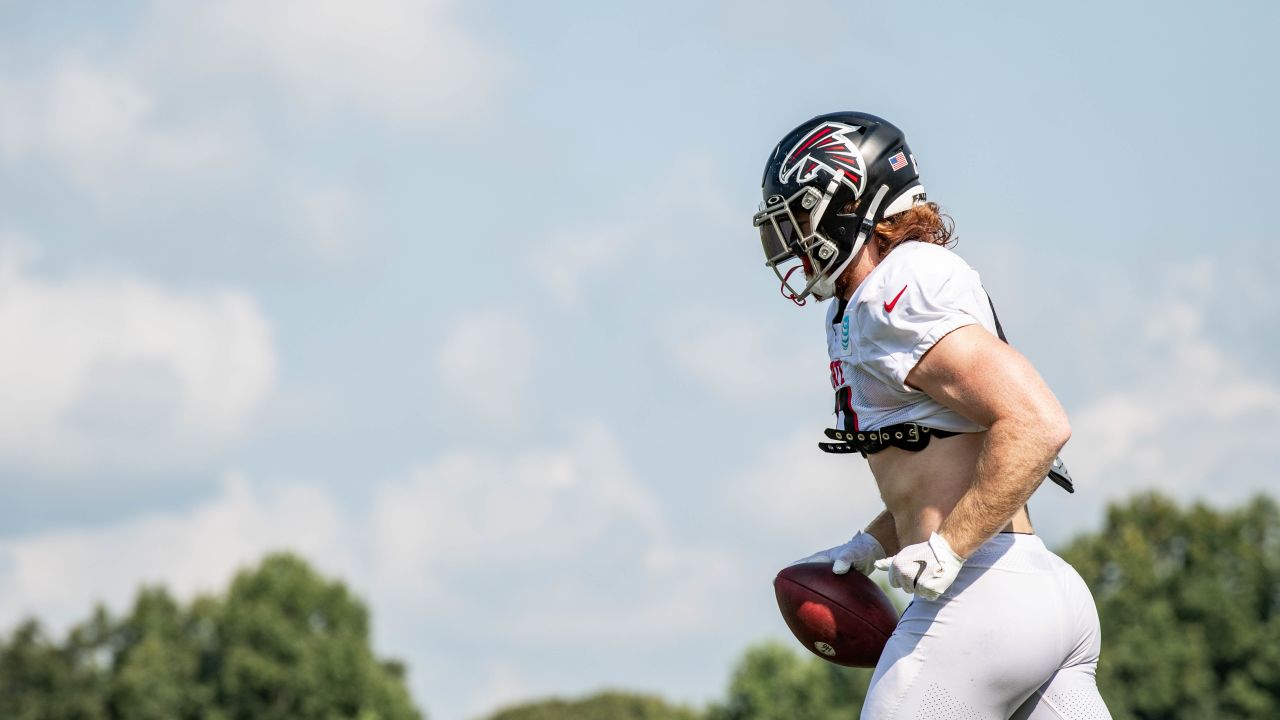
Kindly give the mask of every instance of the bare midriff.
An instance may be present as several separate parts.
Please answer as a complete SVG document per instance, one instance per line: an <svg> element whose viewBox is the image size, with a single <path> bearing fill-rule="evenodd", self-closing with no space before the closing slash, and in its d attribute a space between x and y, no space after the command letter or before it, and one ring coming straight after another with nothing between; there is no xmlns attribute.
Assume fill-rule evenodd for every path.
<svg viewBox="0 0 1280 720"><path fill-rule="evenodd" d="M903 546L927 541L931 533L936 532L974 481L977 462L986 436L985 432L966 433L946 438L933 438L924 450L914 452L891 447L869 457L869 464L886 507L893 517L899 542ZM1034 532L1024 507L1016 513L1003 530L1026 533Z"/></svg>

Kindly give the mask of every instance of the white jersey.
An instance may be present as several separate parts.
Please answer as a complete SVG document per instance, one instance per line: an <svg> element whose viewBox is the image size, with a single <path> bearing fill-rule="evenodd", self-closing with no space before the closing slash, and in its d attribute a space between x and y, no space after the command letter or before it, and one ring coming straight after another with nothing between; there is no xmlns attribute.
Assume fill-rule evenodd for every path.
<svg viewBox="0 0 1280 720"><path fill-rule="evenodd" d="M974 432L986 429L904 383L907 376L926 352L945 335L966 325L979 324L993 334L998 334L994 313L978 274L956 254L941 246L922 242L907 242L893 249L862 282L846 305L838 300L830 301L826 326L832 384L836 391L838 427L850 430L872 430L908 421L945 431Z"/></svg>

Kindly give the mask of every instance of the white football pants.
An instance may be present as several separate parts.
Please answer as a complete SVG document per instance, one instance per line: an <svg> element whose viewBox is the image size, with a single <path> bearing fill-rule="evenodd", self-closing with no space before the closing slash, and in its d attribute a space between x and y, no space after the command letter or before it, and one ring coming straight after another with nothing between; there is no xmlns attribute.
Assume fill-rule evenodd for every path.
<svg viewBox="0 0 1280 720"><path fill-rule="evenodd" d="M1096 689L1095 674L1100 648L1098 613L1087 585L1070 565L1048 550L1036 535L1000 534L981 547L964 565L952 587L936 602L916 597L902 616L875 669L861 717L868 720L1110 720L1110 714Z"/></svg>

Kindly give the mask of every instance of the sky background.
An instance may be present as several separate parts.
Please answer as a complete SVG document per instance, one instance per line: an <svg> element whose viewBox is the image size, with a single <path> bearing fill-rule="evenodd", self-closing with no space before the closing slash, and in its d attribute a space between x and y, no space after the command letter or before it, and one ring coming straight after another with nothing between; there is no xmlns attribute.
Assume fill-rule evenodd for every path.
<svg viewBox="0 0 1280 720"><path fill-rule="evenodd" d="M1013 343L1037 364L1071 414L1075 435L1063 453L1078 484L1074 497L1047 486L1032 500L1032 515L1051 545L1099 526L1106 503L1146 488L1226 504L1275 487L1280 458L1280 252L1275 226L1280 6L1273 2L1163 3L571 2L316 0L91 3L0 0L0 629L34 613L61 632L99 601L123 610L141 582L164 582L182 597L222 588L233 572L274 549L291 549L350 585L373 609L377 651L407 660L414 699L436 720L467 720L515 699L622 686L700 703L721 693L733 661L751 641L785 636L769 583L781 564L846 539L879 509L865 464L815 450L831 406L820 306L797 309L781 298L751 225L764 160L783 134L812 115L839 109L874 112L905 129L930 194L955 216L960 254L981 273Z"/></svg>

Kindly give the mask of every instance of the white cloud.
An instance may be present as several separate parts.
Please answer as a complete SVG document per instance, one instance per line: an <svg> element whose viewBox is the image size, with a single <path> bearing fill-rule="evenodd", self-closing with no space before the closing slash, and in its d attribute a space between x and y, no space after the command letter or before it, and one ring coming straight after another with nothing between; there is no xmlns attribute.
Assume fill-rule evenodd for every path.
<svg viewBox="0 0 1280 720"><path fill-rule="evenodd" d="M562 229L554 233L546 243L539 243L530 263L535 273L554 301L566 306L576 304L582 297L584 291L600 278L607 275L626 254L628 243L635 241L635 236L619 225L601 224L591 227Z"/></svg>
<svg viewBox="0 0 1280 720"><path fill-rule="evenodd" d="M1218 493L1226 486L1263 490L1270 482L1264 477L1223 477L1236 453L1275 455L1280 443L1280 388L1263 378L1245 375L1232 365L1229 355L1208 341L1200 328L1190 328L1183 338L1163 340L1148 338L1151 361L1148 374L1127 388L1113 391L1089 403L1074 415L1075 438L1070 447L1082 474L1082 487L1115 495L1147 486L1182 496Z"/></svg>
<svg viewBox="0 0 1280 720"><path fill-rule="evenodd" d="M743 581L734 552L679 543L671 536L663 508L627 466L613 437L600 427L585 426L567 447L518 450L503 458L457 451L369 489L375 501L367 510L341 501L331 491L294 484L268 492L238 476L229 477L218 494L190 509L144 514L96 528L45 531L0 541L0 628L34 612L59 630L86 617L95 599L118 611L126 608L140 582L162 582L184 599L200 591L221 590L236 569L255 562L266 552L284 549L300 553L325 572L343 577L372 606L380 651L408 660L414 691L436 718L472 717L518 695L584 689L621 680L635 655L670 645L688 646L740 631L742 603L725 601L749 593L768 602L767 585ZM716 652L727 655L738 649L716 641ZM549 665L545 657L565 658Z"/></svg>
<svg viewBox="0 0 1280 720"><path fill-rule="evenodd" d="M292 234L300 240L302 245L320 257L330 260L347 259L360 248L368 244L371 236L364 198L352 188L336 185L320 186L300 182L290 193L286 203L290 210L287 214L290 219Z"/></svg>
<svg viewBox="0 0 1280 720"><path fill-rule="evenodd" d="M196 74L230 74L271 80L304 106L315 111L364 114L395 123L468 119L488 102L506 62L497 47L474 36L461 20L463 7L447 0L367 0L358 4L337 0L287 0L265 4L248 0L227 0L196 5L158 2L150 22L152 63L177 62Z"/></svg>
<svg viewBox="0 0 1280 720"><path fill-rule="evenodd" d="M80 274L58 279L41 277L29 268L20 242L0 242L0 353L6 361L0 383L0 459L45 469L164 467L197 461L238 434L274 380L275 358L269 325L252 297L239 289L178 293L126 275Z"/></svg>
<svg viewBox="0 0 1280 720"><path fill-rule="evenodd" d="M118 612L128 605L141 583L162 583L184 599L201 592L221 591L237 569L256 563L267 552L286 549L304 554L328 572L353 568L344 521L335 502L322 491L294 485L271 493L255 492L243 477L228 476L219 495L187 512L147 514L101 528L56 530L0 541L0 626L8 627L24 616L34 615L58 629L85 618L94 601L102 601Z"/></svg>
<svg viewBox="0 0 1280 720"><path fill-rule="evenodd" d="M434 637L446 627L466 627L465 648L439 649L448 653L447 667L468 669L457 677L463 686L452 687L450 670L440 669L434 681L424 681L422 698L443 698L428 707L436 716L475 716L512 697L581 690L619 679L631 658L667 645L684 646L738 630L742 617L742 604L723 601L751 591L736 550L681 543L670 534L669 513L627 465L614 438L600 426L581 426L567 447L522 451L504 457L478 453L453 453L415 470L408 478L379 486L371 519L376 549L378 616L395 626L440 627L419 636ZM389 628L381 637L394 638L397 632ZM628 648L625 658L616 656L619 647ZM546 657L564 658L553 664L544 663ZM426 658L416 667L432 667Z"/></svg>
<svg viewBox="0 0 1280 720"><path fill-rule="evenodd" d="M498 46L478 39L464 18L476 9L446 0L374 0L357 4L333 0L262 3L232 0L191 5L155 0L134 17L124 44L109 34L106 45L54 47L45 61L24 73L0 73L0 160L20 174L42 179L45 172L83 192L99 222L129 226L138 242L178 232L216 240L191 247L202 258L234 244L233 252L293 252L296 242L322 259L345 260L371 240L367 195L345 179L316 181L316 167L299 167L349 139L324 132L316 139L314 116L339 117L344 134L353 115L387 124L434 128L443 122L470 128L491 99L507 61ZM285 135L290 149L285 158L277 151ZM202 220L193 232L190 218Z"/></svg>
<svg viewBox="0 0 1280 720"><path fill-rule="evenodd" d="M44 75L17 80L0 75L0 157L24 169L49 170L83 192L102 219L110 221L142 217L148 232L172 243L169 233L155 231L156 223L177 221L184 235L191 235L191 216L203 218L197 233L230 227L230 240L255 249L285 245L326 260L346 260L371 241L366 195L343 183L319 181L300 172L285 172L266 155L259 128L236 102L198 108L136 69L93 66L78 60L67 60ZM228 215L212 209L229 200L236 201L239 212ZM235 224L260 213L258 207L268 210L257 223ZM244 239L234 237L242 232L257 236ZM203 252L197 244L191 252Z"/></svg>
<svg viewBox="0 0 1280 720"><path fill-rule="evenodd" d="M500 659L492 662L487 669L484 686L474 695L471 705L485 710L510 706L525 702L534 695L527 679L519 666L509 661Z"/></svg>
<svg viewBox="0 0 1280 720"><path fill-rule="evenodd" d="M1055 500L1055 508L1071 507L1071 513L1052 513L1042 522L1063 537L1086 517L1091 524L1101 517L1103 501L1123 498L1142 490L1155 490L1186 501L1195 498L1237 503L1249 494L1273 490L1274 469L1280 461L1280 386L1247 364L1229 343L1211 333L1211 314L1223 292L1214 279L1223 276L1209 262L1198 261L1157 273L1136 297L1112 298L1115 305L1126 309L1118 320L1127 330L1103 356L1102 366L1120 369L1105 388L1072 414L1073 438L1063 452L1078 486L1077 496Z"/></svg>
<svg viewBox="0 0 1280 720"><path fill-rule="evenodd" d="M796 334L793 327L770 331L764 322L746 318L726 307L704 306L685 308L669 317L659 330L667 356L678 371L718 395L719 400L738 406L748 405L758 407L761 401L795 393L798 387L809 389L817 383L804 381L816 377L820 383L825 369L820 326L806 328L815 339L800 350L791 342Z"/></svg>
<svg viewBox="0 0 1280 720"><path fill-rule="evenodd" d="M498 423L509 423L519 418L524 412L536 346L535 341L526 321L513 309L498 310L492 309L468 312L457 317L437 351L434 363L435 376L446 396L463 416Z"/></svg>
<svg viewBox="0 0 1280 720"><path fill-rule="evenodd" d="M375 527L380 557L392 564L380 573L390 582L417 585L417 600L432 587L417 584L480 561L497 568L503 565L554 561L578 556L609 529L628 524L648 537L662 534L660 515L653 499L632 480L612 439L601 428L584 428L573 448L530 452L504 459L457 452L415 470L407 481L385 485L377 491Z"/></svg>
<svg viewBox="0 0 1280 720"><path fill-rule="evenodd" d="M661 282L673 283L671 294L678 297L706 290L705 286L689 287L687 278L672 278L670 271L692 269L697 282L723 288L727 277L734 277L742 257L742 239L751 244L751 230L741 231L742 217L726 192L715 163L707 155L695 152L675 157L663 173L646 187L637 189L593 221L562 227L543 242L535 243L527 264L552 298L564 305L574 304L593 291L616 291L619 282L640 280L657 281L654 273L662 273Z"/></svg>
<svg viewBox="0 0 1280 720"><path fill-rule="evenodd" d="M68 60L53 68L47 76L17 79L0 76L0 106L6 109L0 116L0 151L11 160L50 159L98 201L107 202L173 178L228 169L249 155L250 138L242 124L218 112L184 125L160 120L155 96L139 81L125 74L96 67L79 60Z"/></svg>
<svg viewBox="0 0 1280 720"><path fill-rule="evenodd" d="M762 449L751 465L754 469L742 477L735 477L723 484L724 502L761 534L788 544L790 560L845 541L884 509L876 483L862 457L823 453L816 446L821 434L801 432L776 445Z"/></svg>

